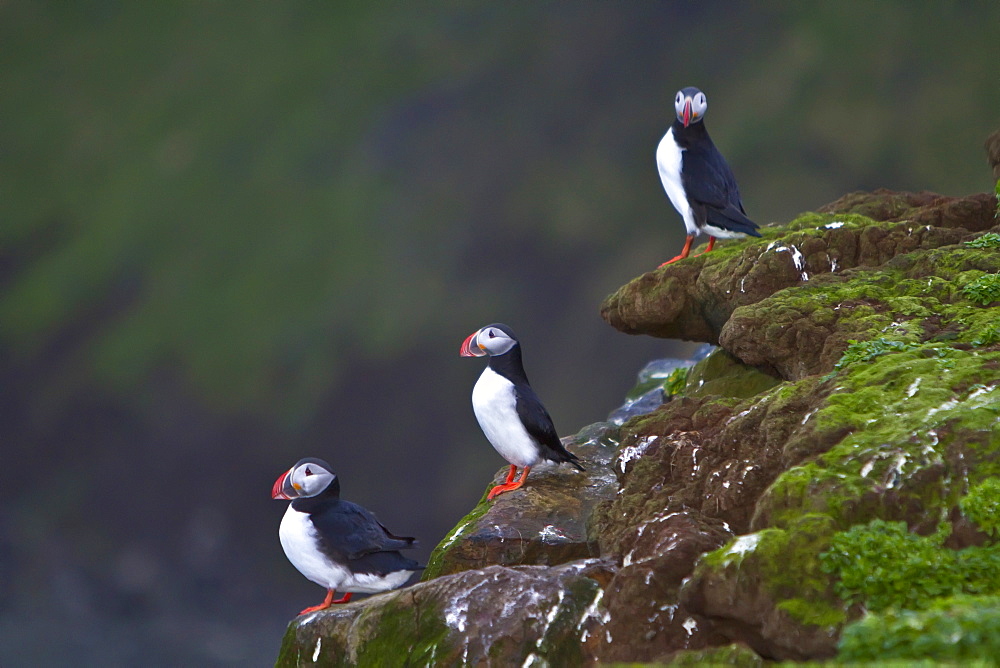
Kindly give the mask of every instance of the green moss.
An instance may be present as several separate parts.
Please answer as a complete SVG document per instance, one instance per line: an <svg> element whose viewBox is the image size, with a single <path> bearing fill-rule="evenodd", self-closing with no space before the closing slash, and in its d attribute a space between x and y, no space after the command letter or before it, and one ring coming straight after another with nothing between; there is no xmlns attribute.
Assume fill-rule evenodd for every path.
<svg viewBox="0 0 1000 668"><path fill-rule="evenodd" d="M931 608L921 611L903 611L889 610L881 614L868 615L845 629L839 645L838 662L867 662L893 660L954 661L964 665L995 665L996 657L1000 656L1000 597L993 596L985 597L957 596L938 601Z"/></svg>
<svg viewBox="0 0 1000 668"><path fill-rule="evenodd" d="M279 668L299 666L307 664L322 667L399 665L399 657L408 657L410 665L431 665L450 656L456 656L459 650L458 641L444 621L443 611L427 609L426 603L418 609L410 599L395 596L364 608L346 632L344 626L322 618L299 618L291 623L285 635L276 664ZM346 649L349 645L356 648L357 656L351 656ZM352 639L333 632L333 628L349 633ZM356 642L356 637L364 638L364 642Z"/></svg>
<svg viewBox="0 0 1000 668"><path fill-rule="evenodd" d="M964 515L974 523L980 530L994 537L1000 535L1000 477L991 477L971 488L967 496L960 501L960 507Z"/></svg>
<svg viewBox="0 0 1000 668"><path fill-rule="evenodd" d="M380 666L399 665L401 657L406 657L408 665L429 665L457 650L456 640L449 640L451 631L444 621L444 613L440 610L415 609L412 605L404 604L400 598L386 604L368 607L353 624L357 632L370 634L366 642L358 644L356 666Z"/></svg>
<svg viewBox="0 0 1000 668"><path fill-rule="evenodd" d="M708 648L699 650L686 650L670 655L668 666L731 666L739 668L756 668L764 665L763 659L752 650L744 645L740 644L733 644L725 646ZM630 664L612 664L616 667L623 666Z"/></svg>
<svg viewBox="0 0 1000 668"><path fill-rule="evenodd" d="M962 292L967 298L979 304L984 306L996 301L1000 300L1000 274L982 274L982 275L968 283L963 287Z"/></svg>
<svg viewBox="0 0 1000 668"><path fill-rule="evenodd" d="M792 618L809 625L829 627L836 627L844 623L846 616L842 605L833 605L824 600L809 600L802 598L792 598L781 601L776 607L788 613Z"/></svg>
<svg viewBox="0 0 1000 668"><path fill-rule="evenodd" d="M848 213L825 213L807 212L801 214L784 226L784 231L807 231L818 230L822 232L838 228L851 230L880 225L881 224L864 215ZM832 222L836 228L828 227Z"/></svg>
<svg viewBox="0 0 1000 668"><path fill-rule="evenodd" d="M683 395L693 397L715 395L729 398L742 399L758 395L780 384L781 380L743 363L731 354L721 348L714 351L707 357L696 364L686 376L686 385L683 391Z"/></svg>
<svg viewBox="0 0 1000 668"><path fill-rule="evenodd" d="M815 440L835 442L822 456L781 474L758 504L758 516L772 526L785 526L804 512L817 512L830 515L842 529L875 516L885 519L921 521L931 526L960 500L966 485L1000 473L1000 385L997 381L1000 353L959 350L935 343L904 352L883 355L863 364L852 365L838 375L838 381L813 418ZM953 447L961 447L968 461L955 470L947 454Z"/></svg>
<svg viewBox="0 0 1000 668"><path fill-rule="evenodd" d="M843 623L847 617L843 608L833 594L829 576L822 570L818 555L828 547L830 539L837 529L829 516L810 514L799 518L790 529L767 529L745 536L738 537L725 546L703 556L698 568L725 572L727 580L745 578L762 581L779 608L801 623L806 625L835 626Z"/></svg>

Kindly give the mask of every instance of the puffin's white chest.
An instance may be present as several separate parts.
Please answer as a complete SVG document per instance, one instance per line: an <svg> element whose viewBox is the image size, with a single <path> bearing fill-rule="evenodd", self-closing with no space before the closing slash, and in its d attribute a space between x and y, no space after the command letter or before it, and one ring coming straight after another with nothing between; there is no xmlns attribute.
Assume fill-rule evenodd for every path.
<svg viewBox="0 0 1000 668"><path fill-rule="evenodd" d="M673 135L673 127L670 127L660 142L656 151L656 159L658 171L665 191L675 208L681 215L689 235L697 235L699 231L695 223L694 216L684 189L681 173L683 162L683 150L677 144Z"/></svg>
<svg viewBox="0 0 1000 668"><path fill-rule="evenodd" d="M287 558L306 578L326 588L338 590L349 574L347 569L330 561L317 547L317 532L308 514L295 510L290 503L279 526L279 539Z"/></svg>
<svg viewBox="0 0 1000 668"><path fill-rule="evenodd" d="M475 415L486 437L502 457L512 464L520 467L533 466L540 460L538 447L521 422L516 410L516 397L514 384L487 366L474 387L472 395L472 402Z"/></svg>

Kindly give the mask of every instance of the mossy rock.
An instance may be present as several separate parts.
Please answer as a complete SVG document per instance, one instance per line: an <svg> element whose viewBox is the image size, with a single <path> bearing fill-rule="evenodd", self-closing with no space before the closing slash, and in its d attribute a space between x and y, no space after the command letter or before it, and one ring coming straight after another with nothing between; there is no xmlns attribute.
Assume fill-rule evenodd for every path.
<svg viewBox="0 0 1000 668"><path fill-rule="evenodd" d="M735 643L729 645L698 650L686 650L671 654L667 660L668 666L729 666L736 668L758 668L764 665L763 659L746 645Z"/></svg>
<svg viewBox="0 0 1000 668"><path fill-rule="evenodd" d="M752 397L772 388L780 383L781 379L745 364L723 349L718 349L703 360L699 362L688 372L683 392L684 396L695 397L713 395L741 399Z"/></svg>
<svg viewBox="0 0 1000 668"><path fill-rule="evenodd" d="M604 578L600 563L581 562L555 567L492 567L441 577L436 580L297 618L288 627L276 665L282 667L305 666L326 666L453 665L471 664L522 665L528 656L548 665L579 665L593 658L592 646L606 617L600 602L603 594L596 578Z"/></svg>
<svg viewBox="0 0 1000 668"><path fill-rule="evenodd" d="M623 331L720 343L720 350L671 382L670 401L619 425L599 422L566 443L586 460L586 476L564 467L540 467L523 489L475 507L437 547L421 584L293 622L282 653L282 661L341 661L372 665L397 655L422 663L568 664L674 660L691 662L831 659L845 627L845 642L881 618L885 626L857 646L906 638L905 619L937 633L947 615L918 617L970 605L961 643L990 628L993 603L948 603L944 595L993 593L1000 522L1000 352L1000 307L991 292L1000 268L993 194L951 199L928 193L849 194L833 209L801 215L783 229L765 228L761 239L725 242L718 250L642 275L606 301L601 314ZM889 604L923 607L920 613L890 607L853 622L893 598L862 583L868 571L887 573L903 550L914 557L903 570L921 581L914 596ZM857 548L856 537L876 547L873 557ZM889 589L906 587L886 574L880 578Z"/></svg>

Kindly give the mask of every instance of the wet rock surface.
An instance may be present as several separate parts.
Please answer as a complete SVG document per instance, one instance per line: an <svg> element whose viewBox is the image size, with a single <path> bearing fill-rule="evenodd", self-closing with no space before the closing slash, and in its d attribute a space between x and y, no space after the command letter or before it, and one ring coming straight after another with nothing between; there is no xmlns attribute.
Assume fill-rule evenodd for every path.
<svg viewBox="0 0 1000 668"><path fill-rule="evenodd" d="M949 530L942 550L991 545L995 534L961 510L971 487L1000 482L1000 278L1000 238L992 195L961 198L883 191L852 194L779 230L767 227L764 239L723 243L719 250L643 275L607 299L601 313L621 330L720 344L699 362L667 362L641 378L615 419L591 425L563 442L585 461L585 475L561 465L534 469L525 488L478 505L436 549L422 584L296 620L288 629L279 665L377 665L387 657L407 656L419 665L590 665L600 662L722 662L757 666L762 659L799 661L835 657L843 628L864 613L865 606L843 597L839 577L822 562L837 535L875 519L900 521L917 536Z"/></svg>
<svg viewBox="0 0 1000 668"><path fill-rule="evenodd" d="M617 449L617 428L609 423L597 423L584 429L578 435L562 440L567 449L578 456L586 471L580 472L569 466L546 463L533 468L524 486L488 501L484 497L473 511L462 520L433 553L423 576L424 580L461 571L493 565L552 565L599 555L599 549L595 540L588 536L587 523L594 505L616 494L618 485L608 466ZM505 467L498 471L489 488L504 482L509 469Z"/></svg>
<svg viewBox="0 0 1000 668"><path fill-rule="evenodd" d="M495 566L454 574L354 603L297 618L288 628L277 666L321 665L326 666L461 665L520 665L540 658L557 665L580 665L594 660L593 648L602 631L606 616L600 603L603 594L601 582L606 580L605 566L598 560L585 560L554 567L525 566L512 568Z"/></svg>

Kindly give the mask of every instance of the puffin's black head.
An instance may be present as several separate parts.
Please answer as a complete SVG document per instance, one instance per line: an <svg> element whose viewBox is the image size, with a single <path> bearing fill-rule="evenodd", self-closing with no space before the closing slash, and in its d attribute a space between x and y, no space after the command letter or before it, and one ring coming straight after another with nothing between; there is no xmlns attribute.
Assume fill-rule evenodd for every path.
<svg viewBox="0 0 1000 668"><path fill-rule="evenodd" d="M707 99L703 92L694 87L686 87L677 92L675 99L675 109L677 118L686 128L691 123L702 121L707 108Z"/></svg>
<svg viewBox="0 0 1000 668"><path fill-rule="evenodd" d="M496 356L505 354L519 344L517 338L509 327L500 323L494 323L478 330L465 339L460 349L460 355L468 357L489 355Z"/></svg>
<svg viewBox="0 0 1000 668"><path fill-rule="evenodd" d="M319 458L303 458L277 479L272 488L272 498L289 500L312 497L316 496L329 489L334 496L339 496L339 482L336 475L332 472L329 464Z"/></svg>

